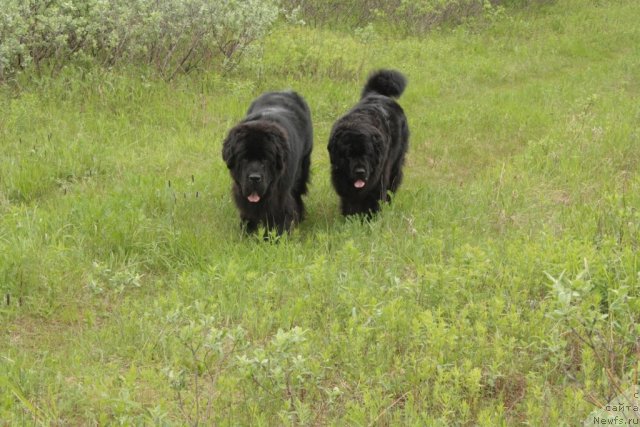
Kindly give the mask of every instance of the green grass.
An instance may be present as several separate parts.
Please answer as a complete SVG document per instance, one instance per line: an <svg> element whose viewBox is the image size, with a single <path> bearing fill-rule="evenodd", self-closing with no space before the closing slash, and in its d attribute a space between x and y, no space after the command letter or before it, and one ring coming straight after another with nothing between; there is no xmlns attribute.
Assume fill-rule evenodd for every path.
<svg viewBox="0 0 640 427"><path fill-rule="evenodd" d="M285 26L269 36L259 63L245 62L230 76L204 71L167 84L136 68L108 71L70 67L53 80L22 76L19 86L0 89L0 424L95 424L348 425L576 425L620 388L632 385L638 362L640 295L640 90L640 3L634 0L562 2L432 33L422 38L395 38L387 28L369 36ZM307 220L276 245L241 236L230 192L230 178L220 156L222 138L261 91L290 87L300 91L311 105L315 136ZM399 68L410 78L402 103L412 131L404 183L393 202L371 224L342 219L330 182L326 142L332 123L356 101L368 71L381 66Z"/></svg>

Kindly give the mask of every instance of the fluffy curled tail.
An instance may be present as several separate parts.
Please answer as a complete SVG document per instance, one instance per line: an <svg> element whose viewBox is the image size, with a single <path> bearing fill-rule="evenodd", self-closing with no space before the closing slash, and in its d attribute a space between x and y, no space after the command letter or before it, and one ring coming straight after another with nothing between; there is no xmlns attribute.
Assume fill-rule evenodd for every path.
<svg viewBox="0 0 640 427"><path fill-rule="evenodd" d="M375 93L394 98L400 97L404 90L407 84L407 79L403 74L395 70L386 70L384 69L373 72L369 77L362 93L362 97L372 93Z"/></svg>

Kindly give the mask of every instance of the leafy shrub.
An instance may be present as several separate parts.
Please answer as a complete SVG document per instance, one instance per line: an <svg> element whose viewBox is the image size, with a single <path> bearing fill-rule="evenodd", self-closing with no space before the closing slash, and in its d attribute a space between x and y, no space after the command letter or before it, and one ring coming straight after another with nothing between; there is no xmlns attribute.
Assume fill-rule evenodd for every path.
<svg viewBox="0 0 640 427"><path fill-rule="evenodd" d="M624 272L623 261L629 254L621 251L618 260L590 266L585 257L584 269L574 277L567 277L564 271L556 277L546 273L551 282L550 311L547 316L556 321L556 326L549 343L548 347L554 354L558 367L573 376L572 370L581 370L580 374L588 376L591 370L595 371L596 384L605 389L607 395L614 395L637 381L637 369L633 358L639 348L638 336L640 329L638 318L640 303L637 292L637 277ZM615 272L616 284L608 283L607 279ZM602 245L614 248L616 244L609 242Z"/></svg>
<svg viewBox="0 0 640 427"><path fill-rule="evenodd" d="M27 31L27 22L20 17L19 3L16 1L8 1L0 11L0 79L2 79L5 75L16 67L23 67L27 65L30 58L27 54L26 46L21 42Z"/></svg>
<svg viewBox="0 0 640 427"><path fill-rule="evenodd" d="M204 63L219 63L226 67L233 67L249 45L263 38L279 15L278 0L67 0L6 0L0 13L0 79L5 79L16 71L33 64L40 72L45 64L52 72L56 72L74 58L94 58L106 66L112 66L120 62L132 62L152 65L169 79L181 72L187 72Z"/></svg>
<svg viewBox="0 0 640 427"><path fill-rule="evenodd" d="M233 367L233 354L246 345L245 340L245 331L240 327L230 329L219 326L216 318L207 313L208 309L204 304L196 303L192 306L180 306L165 317L166 327L172 331L164 340L163 344L167 349L174 348L171 365L165 367L164 372L169 383L175 394L183 417L189 420L190 425L206 424L211 422L213 416L212 411L213 402L220 397L221 392L219 382L223 372ZM146 314L153 317L153 312Z"/></svg>
<svg viewBox="0 0 640 427"><path fill-rule="evenodd" d="M303 0L284 0L285 8L292 10L298 10L304 20L312 25L343 25L359 27L363 27L374 21L382 21L408 32L424 32L444 23L458 23L469 17L481 14L488 9L496 7L522 7L551 0L395 0L391 1L379 0L350 0L346 1L332 0L320 2L311 2Z"/></svg>

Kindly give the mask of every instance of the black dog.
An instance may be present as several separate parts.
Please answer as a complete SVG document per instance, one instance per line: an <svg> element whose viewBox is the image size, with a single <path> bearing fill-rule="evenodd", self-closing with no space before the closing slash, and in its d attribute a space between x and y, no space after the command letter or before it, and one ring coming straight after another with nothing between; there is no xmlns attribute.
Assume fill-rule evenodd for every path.
<svg viewBox="0 0 640 427"><path fill-rule="evenodd" d="M313 134L309 107L302 97L292 91L264 93L251 104L246 116L238 125L231 129L223 144L222 155L233 179L233 196L240 213L241 220L248 232L254 232L260 224L269 230L275 229L279 235L288 230L303 218L304 208L302 197L307 191Z"/></svg>
<svg viewBox="0 0 640 427"><path fill-rule="evenodd" d="M409 129L404 111L394 99L402 94L406 86L406 79L400 72L393 70L381 70L371 74L363 90L359 103L335 123L331 132L328 149L332 166L332 183L341 200L342 215L348 215L364 213L368 216L380 210L380 201L389 201L388 191L395 192L401 183L404 158L408 148Z"/></svg>

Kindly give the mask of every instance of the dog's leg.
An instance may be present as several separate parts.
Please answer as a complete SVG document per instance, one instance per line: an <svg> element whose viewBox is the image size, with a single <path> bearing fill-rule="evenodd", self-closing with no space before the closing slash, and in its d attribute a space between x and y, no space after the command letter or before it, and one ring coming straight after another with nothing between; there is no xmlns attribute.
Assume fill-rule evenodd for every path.
<svg viewBox="0 0 640 427"><path fill-rule="evenodd" d="M286 232L290 232L299 221L298 203L295 197L289 195L281 203L282 211L278 212L274 212L269 215L269 226L275 228L278 235L281 235Z"/></svg>
<svg viewBox="0 0 640 427"><path fill-rule="evenodd" d="M356 214L360 212L360 210L358 206L350 201L348 198L341 198L341 209L342 215L347 216Z"/></svg>
<svg viewBox="0 0 640 427"><path fill-rule="evenodd" d="M296 223L296 215L293 213L285 213L279 218L274 219L274 227L276 231L278 236L284 234L285 232L290 233L294 227Z"/></svg>
<svg viewBox="0 0 640 427"><path fill-rule="evenodd" d="M380 205L378 200L375 196L373 197L369 197L354 202L346 198L341 198L341 209L344 216L363 214L368 218L369 218L380 210Z"/></svg>
<svg viewBox="0 0 640 427"><path fill-rule="evenodd" d="M258 227L258 225L257 221L246 218L241 218L241 228L248 234L252 234L256 232Z"/></svg>
<svg viewBox="0 0 640 427"><path fill-rule="evenodd" d="M301 194L297 194L294 198L295 199L297 216L301 221L304 218L305 212L304 204L302 198Z"/></svg>
<svg viewBox="0 0 640 427"><path fill-rule="evenodd" d="M399 187L402 181L403 177L402 167L403 159L396 161L391 171L390 177L390 181L389 190L395 193Z"/></svg>
<svg viewBox="0 0 640 427"><path fill-rule="evenodd" d="M371 215L375 214L380 211L380 201L374 198L368 199L368 203L366 211ZM387 197L386 194L386 190L385 193L385 198ZM381 187L384 188L384 186Z"/></svg>
<svg viewBox="0 0 640 427"><path fill-rule="evenodd" d="M303 157L300 172L295 185L292 191L293 193L292 195L296 203L297 207L297 215L300 221L304 218L305 212L304 204L302 199L302 195L306 194L308 190L307 185L309 180L310 168L310 154Z"/></svg>
<svg viewBox="0 0 640 427"><path fill-rule="evenodd" d="M387 193L387 185L388 178L384 177L383 176L383 180L380 184L380 187L378 200L381 201L385 202L389 202L389 197Z"/></svg>

